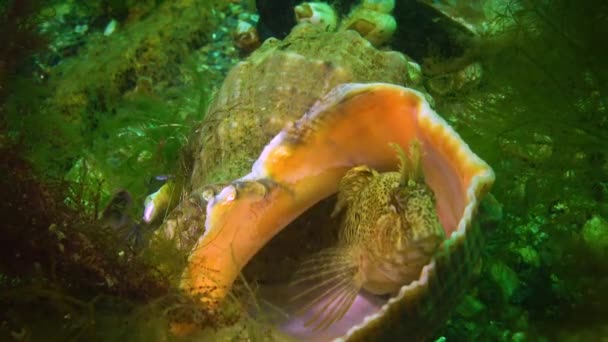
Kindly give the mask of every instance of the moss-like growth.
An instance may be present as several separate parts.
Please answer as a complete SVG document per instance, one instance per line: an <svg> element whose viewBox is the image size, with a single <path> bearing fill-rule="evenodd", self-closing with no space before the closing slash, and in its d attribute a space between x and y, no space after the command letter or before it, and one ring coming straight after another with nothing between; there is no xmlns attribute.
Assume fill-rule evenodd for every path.
<svg viewBox="0 0 608 342"><path fill-rule="evenodd" d="M92 321L93 308L99 296L122 297L137 300L154 298L166 292L168 283L165 276L155 271L149 263L137 257L116 231L109 230L98 222L96 211L98 203L88 206L81 203L82 198L72 197L76 202L76 209L62 201L78 186L61 180L43 183L37 180L29 163L23 160L15 151L16 146L4 145L0 151L3 178L0 185L7 200L0 207L0 214L3 219L3 234L0 269L1 304L9 311L4 311L2 319L8 322L12 330L25 329L33 339L40 323L38 315L48 315L49 321L59 320L65 315L73 317L77 328L86 328ZM28 310L35 304L39 310ZM61 333L69 334L69 328ZM10 302L14 304L6 306Z"/></svg>
<svg viewBox="0 0 608 342"><path fill-rule="evenodd" d="M167 156L180 148L168 131L174 128L173 124L181 122L188 116L204 113L204 108L195 105L211 91L208 83L197 81L201 79L190 60L193 53L208 41L208 36L216 23L217 17L212 10L220 9L221 1L182 1L161 3L149 15L123 22L118 30L109 36L104 36L99 32L92 32L77 56L62 60L60 64L48 68L45 82L22 76L13 88L8 103L9 129L31 149L28 154L40 169L57 177L68 171L80 156L83 147L91 147L100 134L99 129L102 125L106 130L122 128L116 124L134 110L132 123L139 119L142 125L165 127L155 130L155 136L150 129L144 133L152 134L151 139L157 140L161 134L166 134L162 153ZM142 115L147 109L151 112Z"/></svg>
<svg viewBox="0 0 608 342"><path fill-rule="evenodd" d="M99 187L89 188L95 183L87 173L82 173L78 182L38 180L30 164L21 157L16 146L4 143L0 149L0 171L7 176L0 179L0 185L7 200L0 207L0 215L3 219L3 237L0 250L0 304L4 309L0 316L4 323L0 329L2 336L22 337L33 340L158 340L175 338L168 329L171 321L188 320L203 328L203 336L214 336L217 329L223 330L222 336L247 338L263 332L252 319L244 314L244 305L253 305L231 298L220 312L208 312L192 299L176 290L187 255L176 248L174 241L157 239L152 247L142 252L125 239L125 231L105 220L107 208L103 210L99 200ZM238 287L248 292L238 298L256 298L250 288L242 283ZM135 222L127 220L126 229L130 229ZM236 321L244 331L236 330ZM116 210L123 210L125 206L119 205Z"/></svg>
<svg viewBox="0 0 608 342"><path fill-rule="evenodd" d="M576 2L567 0L544 2L518 0L510 1L506 11L495 19L504 24L504 30L491 36L478 37L474 45L458 61L435 59L433 66L438 70L451 70L455 67L480 60L484 73L480 85L464 94L436 98L439 112L444 114L476 152L494 168L498 179L492 191L504 206L505 217L499 224L486 230L486 257L475 290L487 308L483 314L470 319L455 315L445 329L448 339L481 340L505 340L523 336L529 339L560 339L564 331L601 330L601 323L595 317L605 317L608 302L605 272L605 263L598 262L582 241L579 234L584 222L593 214L597 214L606 198L603 189L608 177L602 166L607 157L604 140L608 133L605 96L608 92L608 51L600 41L608 32L607 4L601 1ZM521 285L504 287L505 281L492 282L487 280L502 273L517 276ZM512 271L498 272L497 263L501 263Z"/></svg>
<svg viewBox="0 0 608 342"><path fill-rule="evenodd" d="M187 256L169 240L142 251L136 240L147 240L154 227L138 224L144 197L153 190L146 181L156 175L168 175L182 185L190 162L179 157L195 122L202 118L212 87L189 56L205 43L217 17L211 10L224 3L220 1L180 1L161 4L147 16L132 15L133 6L121 8L112 5L106 9L114 13L128 11L118 30L108 37L93 32L79 54L50 69L51 82L32 77L35 73L23 72L15 79L6 105L7 121L0 124L1 187L6 198L0 207L3 226L2 259L0 263L0 306L10 308L1 314L0 336L38 340L87 339L92 340L157 340L172 338L167 327L176 310L182 308L202 326L217 327L235 320L242 312L238 310L212 315L195 306L175 289ZM111 210L104 207L121 204Z"/></svg>
<svg viewBox="0 0 608 342"><path fill-rule="evenodd" d="M0 36L3 37L3 42L0 47L0 104L4 101L10 90L12 85L12 80L23 65L25 61L28 61L33 53L43 50L47 42L46 38L38 32L39 15L40 9L44 6L44 1L32 0L23 0L21 1L3 1L0 5Z"/></svg>

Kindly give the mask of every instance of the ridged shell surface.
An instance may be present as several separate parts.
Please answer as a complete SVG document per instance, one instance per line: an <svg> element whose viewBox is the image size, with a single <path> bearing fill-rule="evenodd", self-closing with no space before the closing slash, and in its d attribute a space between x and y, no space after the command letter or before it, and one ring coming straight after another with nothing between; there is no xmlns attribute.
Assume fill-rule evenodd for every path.
<svg viewBox="0 0 608 342"><path fill-rule="evenodd" d="M400 85L407 85L407 58L398 52L377 50L354 31L326 32L313 25L303 24L296 27L284 41L269 39L246 60L240 63L231 70L208 110L206 117L197 131L193 148L194 163L191 183L193 190L203 186L231 181L248 173L252 164L269 140L289 122L298 119L320 98L339 84L353 82L383 82Z"/></svg>

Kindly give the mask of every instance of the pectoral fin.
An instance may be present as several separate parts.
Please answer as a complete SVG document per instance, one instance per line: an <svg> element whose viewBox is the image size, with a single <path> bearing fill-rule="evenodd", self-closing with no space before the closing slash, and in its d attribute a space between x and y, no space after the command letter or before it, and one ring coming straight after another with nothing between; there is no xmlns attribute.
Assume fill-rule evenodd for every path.
<svg viewBox="0 0 608 342"><path fill-rule="evenodd" d="M290 286L295 289L297 294L290 299L294 302L301 303L297 314L306 316L304 326L310 327L314 330L323 330L340 320L346 313L353 303L361 287L356 251L347 247L337 247L322 251L305 261L296 272Z"/></svg>

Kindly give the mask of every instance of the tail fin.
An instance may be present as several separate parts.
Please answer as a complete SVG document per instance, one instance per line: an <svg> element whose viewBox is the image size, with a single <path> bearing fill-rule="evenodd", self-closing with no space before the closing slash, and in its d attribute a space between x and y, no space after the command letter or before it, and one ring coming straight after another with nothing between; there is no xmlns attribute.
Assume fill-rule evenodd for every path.
<svg viewBox="0 0 608 342"><path fill-rule="evenodd" d="M298 293L290 299L299 307L297 314L303 316L305 320L304 327L311 327L313 331L325 330L344 316L353 303L361 287L361 282L358 274L359 270L356 256L352 247L337 247L321 251L304 262L296 272L290 286L296 288Z"/></svg>

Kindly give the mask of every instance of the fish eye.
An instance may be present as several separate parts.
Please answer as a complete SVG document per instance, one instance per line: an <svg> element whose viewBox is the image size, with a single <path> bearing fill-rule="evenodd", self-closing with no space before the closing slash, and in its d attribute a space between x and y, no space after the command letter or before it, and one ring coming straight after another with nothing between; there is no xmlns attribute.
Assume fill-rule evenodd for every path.
<svg viewBox="0 0 608 342"><path fill-rule="evenodd" d="M393 190L389 196L389 201L390 205L396 209L397 211L402 209L404 208L407 201L407 195L401 191L398 187L397 189Z"/></svg>

